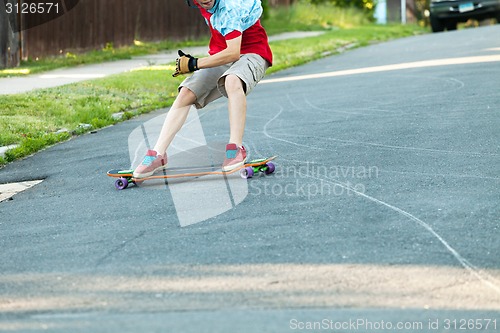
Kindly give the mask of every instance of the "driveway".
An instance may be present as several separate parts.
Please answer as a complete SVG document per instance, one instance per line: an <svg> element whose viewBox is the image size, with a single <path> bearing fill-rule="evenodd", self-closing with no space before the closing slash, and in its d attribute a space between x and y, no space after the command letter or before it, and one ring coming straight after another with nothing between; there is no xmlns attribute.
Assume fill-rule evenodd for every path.
<svg viewBox="0 0 500 333"><path fill-rule="evenodd" d="M105 173L110 168L134 165L136 150L152 144L165 109L63 143L0 169L0 182L45 180L0 205L0 330L16 332L50 331L55 332L298 332L320 331L365 332L385 331L408 332L459 332L463 328L496 332L500 327L500 172L500 38L500 25L488 27L413 37L357 49L267 77L249 97L245 143L254 158L278 155L276 173L247 180L202 179L138 186L117 191ZM169 157L174 164L193 149L207 147L202 159L192 158L194 164L211 157L228 138L226 101L220 100L204 111L195 114ZM186 215L198 217L183 224Z"/></svg>

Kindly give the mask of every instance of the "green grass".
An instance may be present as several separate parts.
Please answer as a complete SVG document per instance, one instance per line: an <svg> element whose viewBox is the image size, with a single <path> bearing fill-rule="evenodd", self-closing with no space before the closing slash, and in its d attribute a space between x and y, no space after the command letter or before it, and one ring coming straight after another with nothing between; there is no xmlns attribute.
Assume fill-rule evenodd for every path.
<svg viewBox="0 0 500 333"><path fill-rule="evenodd" d="M73 135L77 135L119 122L111 116L119 111L124 113L123 119L171 105L177 93L177 88L183 77L172 78L173 64L164 66L157 66L120 74L101 79L87 81L55 88L38 90L30 93L2 96L0 100L0 146L18 143L19 147L9 150L4 158L0 158L0 165L27 156L48 146L68 139ZM274 66L270 68L269 73L305 63L328 54L335 54L341 46L358 46L426 32L417 26L388 25L390 26L363 25L358 27L328 30L321 36L310 38L275 42L270 44L274 54ZM70 132L57 133L60 129L66 129ZM91 124L89 128L82 127L81 124Z"/></svg>
<svg viewBox="0 0 500 333"><path fill-rule="evenodd" d="M274 34L291 31L332 30L330 29L349 28L370 24L370 20L360 11L353 8L342 8L336 7L326 4L316 5L314 6L306 2L298 1L289 8L279 8L271 10L268 16L268 19L263 22L263 24L269 34Z"/></svg>
<svg viewBox="0 0 500 333"><path fill-rule="evenodd" d="M325 56L337 53L347 47L351 48L369 45L373 43L380 42L411 35L423 33L426 31L416 26L388 25L383 26L372 24L354 28L329 31L320 36L304 39L288 40L271 43L271 47L274 55L274 65L268 70L268 74L287 68L300 65L313 60L321 58Z"/></svg>
<svg viewBox="0 0 500 333"><path fill-rule="evenodd" d="M0 98L0 146L19 143L19 147L7 151L4 158L0 158L0 165L31 154L50 145L67 139L72 135L78 135L93 129L101 128L119 122L112 117L113 113L124 112L124 119L146 112L171 105L176 94L177 88L183 77L171 78L172 66L165 66L150 70L143 70L124 73L97 80L93 80L49 89L43 89L25 94L8 95ZM59 134L55 132L66 128L69 132ZM88 123L92 127L86 128L80 125Z"/></svg>
<svg viewBox="0 0 500 333"><path fill-rule="evenodd" d="M117 48L115 48L109 43L105 48L80 54L74 54L70 52L56 56L39 59L31 59L22 62L20 66L16 68L4 69L0 69L0 78L5 77L25 76L30 74L34 74L50 70L66 67L89 64L100 63L108 61L123 60L130 59L135 56L150 54L154 54L162 51L171 50L176 50L177 48L189 46L206 45L208 42L208 37L203 39L188 41L165 41L154 43L135 41L134 45Z"/></svg>

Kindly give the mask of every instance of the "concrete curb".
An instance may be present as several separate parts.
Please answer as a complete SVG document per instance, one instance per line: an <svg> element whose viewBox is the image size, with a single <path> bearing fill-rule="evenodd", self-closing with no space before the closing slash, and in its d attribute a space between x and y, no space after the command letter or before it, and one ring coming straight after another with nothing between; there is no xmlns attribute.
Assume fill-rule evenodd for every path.
<svg viewBox="0 0 500 333"><path fill-rule="evenodd" d="M19 146L20 145L15 144L13 145L11 145L0 147L0 157L4 157L6 152L11 149L13 149Z"/></svg>
<svg viewBox="0 0 500 333"><path fill-rule="evenodd" d="M14 195L18 193L28 189L42 182L44 180L36 180L32 181L28 181L17 183L4 184L0 184L0 202L11 199Z"/></svg>

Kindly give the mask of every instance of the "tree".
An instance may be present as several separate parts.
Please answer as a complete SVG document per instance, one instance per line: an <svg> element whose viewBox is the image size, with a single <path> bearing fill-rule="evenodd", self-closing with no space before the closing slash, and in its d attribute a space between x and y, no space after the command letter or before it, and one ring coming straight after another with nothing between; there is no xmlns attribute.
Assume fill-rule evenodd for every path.
<svg viewBox="0 0 500 333"><path fill-rule="evenodd" d="M6 0L0 7L0 68L13 67L17 66L19 63L19 47L18 34L14 32L11 25L17 25L17 16L15 13L7 14L5 4L8 3L15 4L16 0Z"/></svg>

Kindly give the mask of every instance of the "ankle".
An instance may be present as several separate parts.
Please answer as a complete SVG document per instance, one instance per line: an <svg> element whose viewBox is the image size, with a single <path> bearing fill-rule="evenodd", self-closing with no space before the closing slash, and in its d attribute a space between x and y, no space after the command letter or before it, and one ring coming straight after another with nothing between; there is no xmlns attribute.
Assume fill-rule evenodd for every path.
<svg viewBox="0 0 500 333"><path fill-rule="evenodd" d="M243 146L241 142L240 143L232 141L231 141L227 144L230 145L236 145L237 148L242 148Z"/></svg>
<svg viewBox="0 0 500 333"><path fill-rule="evenodd" d="M156 152L156 156L159 156L160 155L164 157L166 156L166 153L160 153L160 150L155 149L151 149Z"/></svg>

